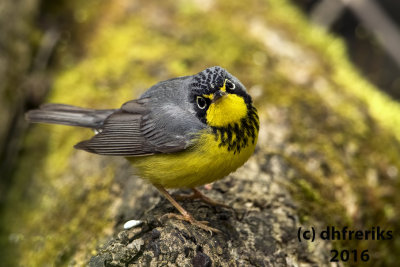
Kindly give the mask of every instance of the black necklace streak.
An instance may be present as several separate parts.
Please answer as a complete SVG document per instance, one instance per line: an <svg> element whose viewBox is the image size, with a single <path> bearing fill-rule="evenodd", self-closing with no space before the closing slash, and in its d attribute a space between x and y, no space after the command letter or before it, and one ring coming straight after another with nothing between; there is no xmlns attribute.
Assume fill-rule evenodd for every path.
<svg viewBox="0 0 400 267"><path fill-rule="evenodd" d="M216 141L220 140L219 147L227 147L227 151L233 151L233 154L240 153L241 149L247 147L249 143L249 140L254 144L256 140L256 136L259 130L259 120L257 110L250 104L248 107L248 111L247 116L238 123L231 124L226 127L212 127L213 132L215 136ZM236 137L233 139L234 135Z"/></svg>

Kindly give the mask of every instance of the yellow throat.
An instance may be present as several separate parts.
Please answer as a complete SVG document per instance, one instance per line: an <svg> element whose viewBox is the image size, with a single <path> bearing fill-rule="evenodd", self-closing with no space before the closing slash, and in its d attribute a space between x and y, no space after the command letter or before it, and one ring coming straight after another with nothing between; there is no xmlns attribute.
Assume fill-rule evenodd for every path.
<svg viewBox="0 0 400 267"><path fill-rule="evenodd" d="M233 94L229 94L223 96L214 103L211 104L207 111L206 119L209 126L216 127L225 127L231 124L238 122L242 119L246 117L248 109L246 104L243 98L237 95Z"/></svg>

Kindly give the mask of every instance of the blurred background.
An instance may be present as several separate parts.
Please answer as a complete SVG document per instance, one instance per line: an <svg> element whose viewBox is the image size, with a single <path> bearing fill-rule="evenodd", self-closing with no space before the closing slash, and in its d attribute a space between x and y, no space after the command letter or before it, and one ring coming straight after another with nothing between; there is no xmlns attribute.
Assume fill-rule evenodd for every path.
<svg viewBox="0 0 400 267"><path fill-rule="evenodd" d="M46 102L59 102L98 108L117 107L125 101L136 97L152 84L173 77L193 74L209 66L220 65L226 68L245 84L256 101L263 123L290 125L290 130L281 133L283 144L277 145L266 139L260 139L260 147L279 152L296 161L298 166L312 169L302 190L310 189L309 195L293 193L306 217L328 223L346 223L364 229L381 224L400 231L399 160L400 120L399 116L400 84L400 1L394 0L254 0L243 3L222 0L138 1L121 0L111 1L90 0L80 1L18 0L20 1L0 1L0 256L7 263L22 266L31 260L33 266L69 265L72 260L85 262L99 243L112 232L116 214L113 200L120 191L111 189L119 160L101 159L72 150L72 145L92 134L60 126L30 126L24 120L24 112ZM399 258L400 242L398 238L392 243L361 242L351 245L372 248L380 255L370 265L389 266ZM17 255L26 255L20 263ZM335 203L331 210L328 203ZM318 204L309 206L313 200Z"/></svg>
<svg viewBox="0 0 400 267"><path fill-rule="evenodd" d="M292 0L308 17L314 23L341 37L345 40L350 58L366 77L379 88L397 100L400 100L400 33L399 29L400 19L400 2L395 0L368 0L370 1L357 0Z"/></svg>

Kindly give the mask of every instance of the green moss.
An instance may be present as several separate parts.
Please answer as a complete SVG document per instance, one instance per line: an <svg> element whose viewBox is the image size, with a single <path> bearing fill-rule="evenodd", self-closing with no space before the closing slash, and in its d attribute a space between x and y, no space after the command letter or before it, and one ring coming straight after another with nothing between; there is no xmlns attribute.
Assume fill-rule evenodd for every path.
<svg viewBox="0 0 400 267"><path fill-rule="evenodd" d="M290 32L290 36L302 44L311 48L320 59L321 63L330 69L329 76L332 82L336 85L335 89L352 96L355 96L358 101L363 101L367 106L371 115L386 128L389 129L400 141L400 105L395 101L385 94L378 90L366 80L362 78L358 72L348 59L346 48L342 40L329 35L325 30L316 26L310 26L310 24L298 10L287 4L287 0L277 0L269 3L275 11L268 16L268 20L275 22L288 28ZM345 115L353 114L350 112Z"/></svg>

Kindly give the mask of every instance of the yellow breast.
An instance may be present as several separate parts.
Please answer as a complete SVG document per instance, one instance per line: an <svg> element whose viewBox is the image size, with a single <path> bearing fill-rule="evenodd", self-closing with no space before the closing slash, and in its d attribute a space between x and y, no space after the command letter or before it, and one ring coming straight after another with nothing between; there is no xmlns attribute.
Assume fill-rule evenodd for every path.
<svg viewBox="0 0 400 267"><path fill-rule="evenodd" d="M245 163L254 151L257 139L258 129L258 123L254 138L250 138L246 145L239 150L230 148L228 145L223 146L221 142L225 133L216 133L209 129L202 131L199 136L194 146L185 151L171 154L159 154L142 157L128 158L133 165L138 170L138 175L154 184L158 184L167 188L191 188L215 181L226 176ZM231 141L239 139L234 132Z"/></svg>

